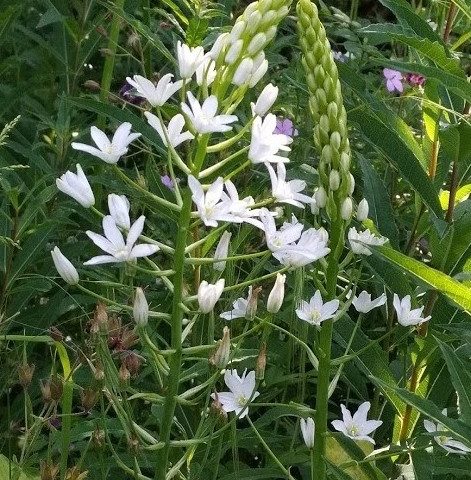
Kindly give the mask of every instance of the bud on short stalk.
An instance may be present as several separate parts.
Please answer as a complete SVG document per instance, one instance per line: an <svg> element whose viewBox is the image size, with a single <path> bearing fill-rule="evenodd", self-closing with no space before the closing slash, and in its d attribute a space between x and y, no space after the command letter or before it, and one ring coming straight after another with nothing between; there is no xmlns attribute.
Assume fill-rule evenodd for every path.
<svg viewBox="0 0 471 480"><path fill-rule="evenodd" d="M255 104L252 104L252 112L253 116L257 115L263 117L270 109L273 105L277 98L278 94L278 87L276 87L270 83L263 89Z"/></svg>
<svg viewBox="0 0 471 480"><path fill-rule="evenodd" d="M137 287L135 292L135 296L133 308L133 317L136 323L140 327L144 327L148 324L149 307L144 292L141 287Z"/></svg>
<svg viewBox="0 0 471 480"><path fill-rule="evenodd" d="M283 303L284 297L284 290L285 290L284 286L286 278L286 275L278 273L276 279L275 283L269 295L267 302L267 311L270 313L276 314L280 309Z"/></svg>
<svg viewBox="0 0 471 480"><path fill-rule="evenodd" d="M209 358L210 363L219 369L225 368L229 361L230 357L230 333L229 329L226 325L223 330L223 335L222 339L218 341L216 349L212 356Z"/></svg>
<svg viewBox="0 0 471 480"><path fill-rule="evenodd" d="M343 202L341 208L341 216L343 220L347 221L351 219L353 209L353 205L352 201L350 197L347 197Z"/></svg>
<svg viewBox="0 0 471 480"><path fill-rule="evenodd" d="M225 280L221 279L214 284L210 284L206 281L202 281L199 287L197 296L200 310L203 313L208 313L213 310L215 305L219 299L221 295L224 288Z"/></svg>
<svg viewBox="0 0 471 480"><path fill-rule="evenodd" d="M241 86L248 82L252 73L253 65L253 60L250 58L244 58L239 65L236 70L233 77L232 83L237 86Z"/></svg>
<svg viewBox="0 0 471 480"><path fill-rule="evenodd" d="M63 255L58 247L55 247L51 252L52 258L57 271L64 281L70 285L75 285L79 283L79 275L77 271L71 262Z"/></svg>
<svg viewBox="0 0 471 480"><path fill-rule="evenodd" d="M327 195L325 190L324 187L320 186L316 191L314 195L314 198L316 202L318 208L325 208L327 201Z"/></svg>
<svg viewBox="0 0 471 480"><path fill-rule="evenodd" d="M336 170L331 170L329 176L329 186L332 191L337 191L340 185L340 176L338 171Z"/></svg>
<svg viewBox="0 0 471 480"><path fill-rule="evenodd" d="M214 255L214 260L224 259L228 257L230 241L232 233L225 231L222 235L216 248ZM221 261L213 263L213 269L220 272L224 271L226 265L226 261Z"/></svg>
<svg viewBox="0 0 471 480"><path fill-rule="evenodd" d="M357 209L357 214L356 216L358 221L362 222L368 218L369 209L369 205L366 199L364 197L360 202Z"/></svg>

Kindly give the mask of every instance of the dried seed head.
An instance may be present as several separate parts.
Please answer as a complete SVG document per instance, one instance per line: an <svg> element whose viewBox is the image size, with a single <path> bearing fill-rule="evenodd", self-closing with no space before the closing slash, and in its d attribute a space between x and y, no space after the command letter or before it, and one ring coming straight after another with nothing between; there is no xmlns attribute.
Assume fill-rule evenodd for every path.
<svg viewBox="0 0 471 480"><path fill-rule="evenodd" d="M230 333L229 329L226 325L223 330L223 335L222 339L218 341L216 348L212 356L210 357L209 362L213 365L219 369L225 368L230 358Z"/></svg>
<svg viewBox="0 0 471 480"><path fill-rule="evenodd" d="M49 460L41 460L40 463L40 479L43 480L54 480L56 479L59 472L59 465L55 465Z"/></svg>
<svg viewBox="0 0 471 480"><path fill-rule="evenodd" d="M31 383L35 368L35 365L30 365L26 363L18 366L18 371L19 381L23 388L27 389Z"/></svg>
<svg viewBox="0 0 471 480"><path fill-rule="evenodd" d="M260 347L259 354L257 358L255 371L257 380L263 380L265 372L267 356L267 347L265 342L263 342Z"/></svg>
<svg viewBox="0 0 471 480"><path fill-rule="evenodd" d="M106 438L104 430L98 429L98 428L93 431L92 436L92 440L93 444L95 447L100 449L104 447Z"/></svg>
<svg viewBox="0 0 471 480"><path fill-rule="evenodd" d="M99 391L90 388L86 388L81 391L81 405L84 411L86 412L90 412L98 400L99 396Z"/></svg>

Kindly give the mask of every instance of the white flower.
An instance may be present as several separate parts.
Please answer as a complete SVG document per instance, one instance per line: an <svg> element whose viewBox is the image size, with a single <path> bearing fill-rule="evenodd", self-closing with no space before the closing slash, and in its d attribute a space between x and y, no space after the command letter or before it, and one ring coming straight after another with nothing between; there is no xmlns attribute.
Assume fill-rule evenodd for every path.
<svg viewBox="0 0 471 480"><path fill-rule="evenodd" d="M308 303L303 300L301 301L298 309L296 309L296 313L299 319L306 321L312 325L320 326L323 321L330 319L334 317L339 307L339 300L335 299L324 303L320 292L318 289Z"/></svg>
<svg viewBox="0 0 471 480"><path fill-rule="evenodd" d="M230 221L233 219L229 214L230 205L226 202L222 202L221 199L223 195L223 181L222 177L218 177L211 185L205 194L199 181L194 176L190 175L188 177L188 185L192 193L192 198L197 208L198 215L205 225L215 227L218 225L217 221Z"/></svg>
<svg viewBox="0 0 471 480"><path fill-rule="evenodd" d="M190 106L184 103L180 104L182 109L189 119L194 128L197 132L202 134L216 132L224 132L229 131L233 128L227 124L237 121L237 116L233 115L216 115L218 106L218 102L216 96L212 95L207 98L201 105L191 92L188 92L187 95Z"/></svg>
<svg viewBox="0 0 471 480"><path fill-rule="evenodd" d="M373 309L380 306L384 305L386 302L386 296L384 293L374 300L371 299L371 294L366 291L362 291L357 298L357 296L353 297L352 303L355 309L360 313L368 313Z"/></svg>
<svg viewBox="0 0 471 480"><path fill-rule="evenodd" d="M314 446L315 430L315 425L314 421L310 416L306 419L300 418L300 425L303 439L307 447L311 450Z"/></svg>
<svg viewBox="0 0 471 480"><path fill-rule="evenodd" d="M184 81L180 80L173 83L171 81L173 75L169 73L163 76L156 85L148 79L139 75L134 75L133 78L127 77L126 81L136 89L137 95L144 98L154 107L162 107L168 99L182 87Z"/></svg>
<svg viewBox="0 0 471 480"><path fill-rule="evenodd" d="M368 218L369 209L369 205L367 199L363 198L358 205L357 209L357 213L356 217L359 222L362 222Z"/></svg>
<svg viewBox="0 0 471 480"><path fill-rule="evenodd" d="M223 291L225 283L225 279L220 279L214 284L210 284L206 281L202 281L199 286L197 295L199 306L200 311L203 313L208 313L213 310L215 305L219 299Z"/></svg>
<svg viewBox="0 0 471 480"><path fill-rule="evenodd" d="M327 248L328 234L324 228L314 229L315 228L310 228L303 232L298 242L291 244L279 249L273 253L273 256L279 260L282 265L293 267L301 267L313 262L327 255L331 250Z"/></svg>
<svg viewBox="0 0 471 480"><path fill-rule="evenodd" d="M229 47L227 51L224 59L227 64L231 65L236 62L242 50L243 44L243 40L239 39L229 44Z"/></svg>
<svg viewBox="0 0 471 480"><path fill-rule="evenodd" d="M264 208L260 209L260 218L263 224L266 238L266 244L270 251L275 252L298 240L300 237L303 229L303 225L297 221L296 217L293 216L292 222L285 222L279 230L276 229L275 221L271 212Z"/></svg>
<svg viewBox="0 0 471 480"><path fill-rule="evenodd" d="M71 145L75 150L83 151L99 158L109 164L116 164L122 156L127 153L129 144L131 143L141 135L140 133L130 133L132 126L129 122L125 122L118 127L114 134L111 142L103 131L94 126L91 127L91 136L98 148L85 144L73 142Z"/></svg>
<svg viewBox="0 0 471 480"><path fill-rule="evenodd" d="M284 286L286 279L286 275L278 273L276 277L275 283L269 295L267 302L267 311L274 314L278 312L283 304L285 287Z"/></svg>
<svg viewBox="0 0 471 480"><path fill-rule="evenodd" d="M94 195L89 183L79 163L76 165L77 175L70 171L68 171L56 180L56 185L59 190L73 198L83 207L88 208L95 204L95 200Z"/></svg>
<svg viewBox="0 0 471 480"><path fill-rule="evenodd" d="M250 301L252 297L252 286L249 286L249 292L248 297L249 298L245 299L241 297L237 299L233 302L233 308L231 311L227 311L220 314L220 318L227 320L232 320L238 318L242 318L247 317L248 312L247 311Z"/></svg>
<svg viewBox="0 0 471 480"><path fill-rule="evenodd" d="M216 76L217 72L215 66L215 61L210 58L209 56L205 56L204 60L199 66L196 70L196 81L199 86L202 86L204 82L208 86L212 84Z"/></svg>
<svg viewBox="0 0 471 480"><path fill-rule="evenodd" d="M423 323L431 318L431 316L423 317L421 316L424 309L424 306L416 309L411 309L411 296L409 295L405 296L401 301L397 294L394 294L393 305L396 311L398 322L403 326L407 326L418 325Z"/></svg>
<svg viewBox="0 0 471 480"><path fill-rule="evenodd" d="M262 91L255 104L251 102L252 114L254 116L259 115L257 116L263 117L269 110L273 105L277 98L278 94L278 87L276 87L269 82Z"/></svg>
<svg viewBox="0 0 471 480"><path fill-rule="evenodd" d="M52 258L57 271L64 281L70 285L75 285L79 283L79 275L76 269L73 265L62 253L58 247L54 247L51 253Z"/></svg>
<svg viewBox="0 0 471 480"><path fill-rule="evenodd" d="M91 265L132 261L140 257L145 257L153 254L159 250L158 246L151 244L135 244L142 232L145 220L145 216L139 217L130 228L125 242L122 234L117 226L113 217L109 215L104 217L102 223L105 236L89 231L86 232L87 236L100 248L105 251L108 255L97 256L84 263L84 265Z"/></svg>
<svg viewBox="0 0 471 480"><path fill-rule="evenodd" d="M304 209L303 203L310 204L312 203L312 198L300 192L306 188L306 182L302 180L296 179L286 182L286 169L284 163L277 163L277 171L276 175L272 166L268 163L265 164L269 172L272 189L272 195L277 202L290 204Z"/></svg>
<svg viewBox="0 0 471 480"><path fill-rule="evenodd" d="M243 85L248 82L251 76L253 65L253 59L246 57L241 61L236 70L233 76L232 80L232 84L239 86Z"/></svg>
<svg viewBox="0 0 471 480"><path fill-rule="evenodd" d="M208 53L208 56L215 61L216 61L218 57L220 52L225 48L228 43L230 39L230 34L226 32L221 34L216 38L216 39L211 49Z"/></svg>
<svg viewBox="0 0 471 480"><path fill-rule="evenodd" d="M225 231L222 235L219 241L214 254L214 260L224 259L228 257L230 238L231 240L232 233ZM213 269L220 272L224 271L226 265L226 261L222 260L213 264Z"/></svg>
<svg viewBox="0 0 471 480"><path fill-rule="evenodd" d="M254 164L271 162L275 163L282 162L287 163L290 159L276 154L281 150L286 152L292 150L287 146L292 142L292 138L286 135L273 133L276 127L276 116L272 114L267 114L263 121L260 116L255 117L252 125L251 134L251 140L248 157Z"/></svg>
<svg viewBox="0 0 471 480"><path fill-rule="evenodd" d="M149 307L144 292L142 288L138 287L135 292L135 297L133 307L133 317L137 325L141 327L145 327L148 323Z"/></svg>
<svg viewBox="0 0 471 480"><path fill-rule="evenodd" d="M382 245L387 242L387 238L383 237L382 236L378 237L371 233L369 229L361 232L358 232L355 227L349 228L348 237L349 241L352 252L358 254L370 255L372 254L371 250L366 245L377 246Z"/></svg>
<svg viewBox="0 0 471 480"><path fill-rule="evenodd" d="M124 229L129 230L130 226L130 215L129 217L130 204L126 196L122 195L110 194L108 197L108 205L110 214L114 220L117 226Z"/></svg>
<svg viewBox="0 0 471 480"><path fill-rule="evenodd" d="M250 400L253 400L259 396L259 392L255 390L255 371L250 371L248 374L246 369L240 378L236 369L232 370L226 370L224 377L225 383L231 392L222 392L210 394L212 398L220 402L224 411L228 413L233 412L241 418L245 417L248 412L248 404Z"/></svg>
<svg viewBox="0 0 471 480"><path fill-rule="evenodd" d="M177 45L177 57L179 69L180 77L184 79L188 79L192 77L198 67L203 63L204 59L204 49L200 46L192 48L178 40Z"/></svg>
<svg viewBox="0 0 471 480"><path fill-rule="evenodd" d="M435 435L434 438L437 443L449 453L454 453L463 455L471 452L471 448L470 448L461 442L455 440L451 437L447 436L442 433L441 435ZM446 432L448 431L445 426L439 423L436 424L430 420L424 419L424 426L427 432L431 433L440 432ZM446 416L447 414L447 409L442 410L442 414Z"/></svg>
<svg viewBox="0 0 471 480"><path fill-rule="evenodd" d="M157 116L149 112L144 112L145 115L150 126L156 130L165 146L168 146L164 128L165 128L169 140L172 147L175 148L183 142L194 138L194 135L188 131L182 132L182 130L185 125L185 120L182 114L176 114L170 121L167 128L165 127Z"/></svg>
<svg viewBox="0 0 471 480"><path fill-rule="evenodd" d="M256 203L252 196L245 197L244 199L240 199L236 188L232 181L227 180L224 184L227 194L224 192L222 196L224 206L223 210L229 212L230 216L226 217L226 221L238 223L244 222L249 223L263 230L263 225L261 221L254 218L260 215L260 209L250 209Z"/></svg>
<svg viewBox="0 0 471 480"><path fill-rule="evenodd" d="M332 426L338 431L342 432L348 437L354 440L365 440L374 444L376 442L368 435L380 426L384 422L377 420L367 420L367 415L371 405L370 402L365 402L360 405L358 409L352 417L351 413L343 404L341 405L343 420L336 420L332 422Z"/></svg>

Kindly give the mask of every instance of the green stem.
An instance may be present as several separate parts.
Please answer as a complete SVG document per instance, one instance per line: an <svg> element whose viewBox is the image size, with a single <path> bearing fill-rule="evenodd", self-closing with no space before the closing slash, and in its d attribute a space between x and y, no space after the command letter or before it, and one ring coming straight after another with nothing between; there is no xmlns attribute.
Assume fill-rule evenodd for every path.
<svg viewBox="0 0 471 480"><path fill-rule="evenodd" d="M167 389L167 393L165 401L162 427L160 434L160 441L164 443L164 447L158 452L157 457L155 476L155 480L165 480L166 475L170 442L170 436L177 399L181 368L182 354L182 330L183 310L181 306L183 297L182 293L184 286L185 249L190 219L191 208L192 204L191 199L191 193L188 188L184 190L182 198L183 202L178 225L178 233L175 250L174 261L174 289L172 306L171 331L171 347L174 351L170 361L169 383Z"/></svg>
<svg viewBox="0 0 471 480"><path fill-rule="evenodd" d="M315 478L318 480L324 480L326 477L326 466L325 457L328 410L328 403L330 379L331 361L331 348L333 328L333 318L322 323L319 339L319 362L317 386L315 423L316 427L315 432L315 438L313 454L313 460L317 469ZM339 246L342 244L342 221L339 215L332 226L331 237L331 245L332 251L329 257L326 275L326 288L329 300L334 299L336 295L337 278L339 269L339 265L338 260L340 252Z"/></svg>

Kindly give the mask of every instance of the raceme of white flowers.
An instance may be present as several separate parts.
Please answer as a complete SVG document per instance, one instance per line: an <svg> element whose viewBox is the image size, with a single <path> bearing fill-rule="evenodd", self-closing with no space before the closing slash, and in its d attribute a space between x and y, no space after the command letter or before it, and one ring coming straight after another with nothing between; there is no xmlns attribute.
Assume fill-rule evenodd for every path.
<svg viewBox="0 0 471 480"><path fill-rule="evenodd" d="M270 253L283 267L298 268L309 265L329 255L329 231L315 223L318 228L307 227L293 215L288 221L262 205L281 203L304 209L307 204L316 216L326 206L330 195L321 185L314 193L302 179L287 180L291 136L276 132L277 116L270 112L278 97L278 88L270 83L264 87L256 101L251 103L251 115L239 116L233 114L240 100L232 100L231 94L222 95L218 88L224 82L237 92L244 92L258 83L267 71L268 65L263 49L275 33L272 27L261 33L248 22L237 22L230 33L220 35L209 52L205 53L201 46L191 47L179 41L176 47L178 81L171 72L164 75L156 82L139 75L126 78L136 95L146 100L145 106L156 111L144 111L147 121L163 144L174 154L177 147L182 151L204 136L221 134L223 144L245 143L245 161L253 168L266 167L271 184L271 198L256 200L251 196L241 197L234 182L218 169L225 160L212 163L208 171L188 168L187 182L195 209L191 216L208 228L223 227L213 256L212 273L217 276L225 270L231 239L230 224L247 224L262 236ZM145 215L132 222L130 217L131 205L126 196L110 193L108 197L109 214L102 218L103 235L90 231L85 233L105 254L92 257L84 265L132 262L160 251L158 245L146 242L137 243L144 229ZM132 125L127 121L117 127L111 139L101 130L94 126L89 130L94 146L73 141L72 147L100 159L109 164L115 164L127 154L131 143L140 137L141 133L132 133ZM240 418L247 416L249 403L257 397L255 371L245 372L240 377L236 369L225 370L224 381L230 391L213 393L212 397L226 413L233 412ZM353 415L341 404L343 419L333 421L331 426L353 439L374 442L370 435L383 422L366 418L371 404L364 401ZM310 301L300 300L295 312L299 319L317 327L327 320L334 319L340 307L340 300L334 299L324 302L320 291L316 290ZM77 164L77 174L69 171L56 180L57 188L86 208L94 207L95 197L81 166ZM225 278L200 281L196 297L199 312L206 314L213 312L225 289ZM354 254L371 255L374 247L384 245L388 240L370 231L351 227L348 232L349 247ZM232 309L218 314L221 319L228 321L241 318L253 319L257 310L258 290L250 285L246 298L231 299ZM418 325L430 319L422 316L424 307L412 309L410 295L401 300L395 293L393 303L400 325ZM266 311L274 315L282 309L288 284L286 273L277 273L266 303ZM67 284L77 285L80 274L56 246L51 253L55 268ZM149 316L149 307L143 289L139 287L134 292L133 317L139 327L146 328ZM360 313L365 314L385 304L387 299L385 293L374 300L366 290L353 297L352 306ZM313 449L315 427L313 418L300 419L302 437L307 447ZM229 330L225 329L221 349L213 363L223 369L229 361L230 340ZM467 447L449 437L435 436L435 440L448 451L465 452ZM341 207L341 216L349 222L353 214L353 200L347 196ZM356 220L363 223L368 217L368 202L364 198L357 206ZM331 191L339 190L341 183L339 172L333 169L328 177ZM425 428L432 434L440 427L426 420ZM162 107L168 102L173 102L172 117ZM242 35L249 35L251 39L244 52ZM355 182L350 174L349 195L353 193ZM245 129L251 140L236 136ZM247 125L240 125L241 118L248 118ZM173 96L186 101L177 103ZM211 180L206 184L202 183L208 176Z"/></svg>

